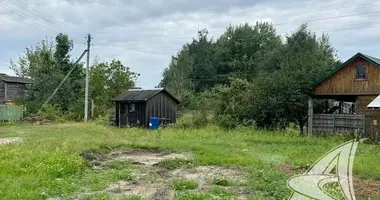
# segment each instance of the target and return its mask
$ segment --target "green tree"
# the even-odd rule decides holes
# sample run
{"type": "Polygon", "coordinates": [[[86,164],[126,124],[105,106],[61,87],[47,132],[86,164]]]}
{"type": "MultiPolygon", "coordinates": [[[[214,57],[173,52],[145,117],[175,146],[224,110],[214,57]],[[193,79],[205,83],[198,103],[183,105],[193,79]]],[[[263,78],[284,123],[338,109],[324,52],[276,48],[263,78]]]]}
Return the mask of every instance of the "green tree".
{"type": "Polygon", "coordinates": [[[113,106],[110,100],[114,97],[126,91],[135,85],[135,80],[140,75],[130,71],[129,67],[124,66],[119,60],[112,60],[111,63],[103,62],[97,63],[92,67],[91,72],[91,97],[94,101],[96,107],[96,111],[95,116],[107,114],[108,108],[113,106]]]}
{"type": "Polygon", "coordinates": [[[222,75],[228,75],[244,79],[251,80],[255,79],[259,75],[263,73],[270,73],[277,69],[276,60],[277,57],[273,56],[280,48],[282,44],[280,38],[276,33],[275,27],[268,23],[258,23],[254,26],[247,24],[235,26],[229,26],[224,34],[217,40],[215,50],[215,62],[218,73],[224,79],[223,83],[228,83],[228,78],[222,75]]]}
{"type": "Polygon", "coordinates": [[[262,93],[257,97],[256,114],[261,112],[261,119],[273,119],[270,121],[264,121],[263,126],[277,126],[283,123],[287,124],[291,122],[297,123],[300,128],[300,133],[303,134],[303,129],[307,120],[308,100],[308,94],[316,82],[322,78],[325,74],[334,69],[336,61],[335,51],[331,46],[327,36],[323,35],[319,38],[313,33],[308,30],[306,25],[302,25],[296,32],[286,38],[287,39],[281,54],[280,69],[271,75],[266,81],[261,80],[256,84],[261,88],[263,88],[262,93]]]}
{"type": "MultiPolygon", "coordinates": [[[[68,72],[74,65],[73,61],[70,60],[69,54],[73,47],[73,44],[71,40],[67,35],[61,33],[56,36],[54,43],[47,40],[43,40],[34,47],[26,48],[25,54],[20,56],[18,61],[11,60],[11,69],[13,69],[17,75],[30,78],[34,80],[34,84],[29,92],[28,99],[29,104],[28,109],[31,113],[36,113],[41,107],[43,103],[51,94],[68,72]]],[[[76,68],[49,103],[50,104],[60,108],[62,114],[66,112],[84,96],[83,91],[84,79],[83,64],[77,64],[76,68]]]]}
{"type": "Polygon", "coordinates": [[[208,35],[208,31],[204,29],[205,30],[198,31],[198,38],[194,39],[192,43],[188,45],[190,55],[192,56],[192,65],[190,69],[188,78],[191,79],[193,88],[195,92],[201,92],[206,90],[214,86],[218,83],[217,72],[214,65],[214,47],[213,38],[209,39],[208,35]]]}

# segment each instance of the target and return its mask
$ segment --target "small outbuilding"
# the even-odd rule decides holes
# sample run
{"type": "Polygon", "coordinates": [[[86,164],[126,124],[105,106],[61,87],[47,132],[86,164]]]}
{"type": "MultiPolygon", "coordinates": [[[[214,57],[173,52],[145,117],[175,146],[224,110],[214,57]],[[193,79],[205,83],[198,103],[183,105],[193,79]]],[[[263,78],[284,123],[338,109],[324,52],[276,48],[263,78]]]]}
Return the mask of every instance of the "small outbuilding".
{"type": "Polygon", "coordinates": [[[152,117],[159,118],[161,123],[167,124],[176,122],[177,110],[177,105],[181,102],[177,99],[166,90],[162,88],[156,88],[154,89],[131,89],[124,93],[112,99],[115,102],[116,110],[115,124],[120,127],[128,127],[137,126],[149,128],[149,119],[152,117]]]}
{"type": "Polygon", "coordinates": [[[11,76],[5,75],[7,74],[0,73],[0,105],[5,104],[9,102],[13,102],[19,99],[24,97],[27,86],[33,84],[33,81],[29,79],[20,77],[11,76]]]}

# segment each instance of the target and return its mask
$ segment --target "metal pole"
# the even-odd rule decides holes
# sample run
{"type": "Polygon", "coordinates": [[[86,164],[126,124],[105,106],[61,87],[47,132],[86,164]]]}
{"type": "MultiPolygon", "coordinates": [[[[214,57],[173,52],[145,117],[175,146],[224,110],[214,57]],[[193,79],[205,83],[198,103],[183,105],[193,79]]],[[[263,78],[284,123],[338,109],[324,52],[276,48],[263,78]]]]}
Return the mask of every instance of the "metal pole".
{"type": "Polygon", "coordinates": [[[91,36],[89,33],[87,36],[87,61],[86,72],[85,89],[85,103],[84,118],[84,122],[87,122],[88,116],[88,104],[89,86],[89,70],[90,52],[91,40],[91,36]]]}

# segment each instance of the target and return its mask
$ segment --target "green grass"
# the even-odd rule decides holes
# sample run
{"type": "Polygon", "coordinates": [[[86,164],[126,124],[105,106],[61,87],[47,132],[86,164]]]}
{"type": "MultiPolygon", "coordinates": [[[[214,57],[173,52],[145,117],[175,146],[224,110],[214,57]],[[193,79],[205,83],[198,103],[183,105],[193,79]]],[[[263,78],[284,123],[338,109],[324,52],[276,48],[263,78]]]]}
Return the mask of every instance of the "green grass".
{"type": "Polygon", "coordinates": [[[235,184],[232,182],[232,181],[225,178],[222,178],[218,177],[214,179],[213,182],[215,185],[222,186],[231,186],[235,184]]]}
{"type": "MultiPolygon", "coordinates": [[[[43,199],[60,196],[67,197],[77,192],[100,191],[118,180],[133,180],[129,166],[122,163],[114,163],[101,172],[89,168],[87,162],[79,155],[84,151],[110,151],[111,149],[131,147],[136,148],[155,148],[183,152],[192,152],[194,156],[194,162],[198,165],[209,165],[240,166],[248,172],[247,186],[256,192],[256,197],[282,199],[287,197],[290,193],[286,186],[287,176],[277,167],[281,164],[290,163],[301,168],[306,168],[332,148],[346,141],[340,137],[318,138],[308,138],[285,132],[271,132],[242,128],[227,132],[216,127],[210,127],[198,130],[192,129],[183,130],[179,129],[167,129],[159,130],[161,137],[156,137],[157,131],[152,131],[140,129],[122,129],[99,126],[94,124],[68,123],[43,126],[27,125],[3,125],[0,129],[0,137],[22,137],[24,142],[0,146],[0,193],[1,199],[43,199]]],[[[364,144],[359,144],[354,165],[354,176],[362,178],[380,179],[380,146],[364,144]]],[[[188,165],[185,161],[165,161],[162,166],[172,169],[188,165]]],[[[185,199],[186,194],[190,199],[201,199],[209,194],[180,193],[177,199],[185,199]]],[[[220,185],[227,184],[221,180],[220,185]]]]}
{"type": "Polygon", "coordinates": [[[198,183],[196,181],[192,180],[180,179],[178,179],[173,181],[172,185],[175,190],[189,190],[196,189],[198,187],[198,183]]]}

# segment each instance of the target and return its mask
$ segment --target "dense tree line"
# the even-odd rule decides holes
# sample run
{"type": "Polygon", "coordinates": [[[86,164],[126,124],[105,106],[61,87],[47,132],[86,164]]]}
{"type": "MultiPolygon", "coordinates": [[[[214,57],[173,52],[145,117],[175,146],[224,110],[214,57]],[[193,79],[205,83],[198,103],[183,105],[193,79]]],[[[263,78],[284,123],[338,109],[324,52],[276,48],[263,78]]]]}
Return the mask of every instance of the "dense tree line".
{"type": "MultiPolygon", "coordinates": [[[[307,25],[302,25],[293,33],[283,38],[277,33],[273,25],[266,23],[258,23],[253,26],[247,24],[235,26],[229,26],[221,36],[215,40],[209,37],[207,30],[198,31],[198,37],[191,42],[184,45],[182,49],[173,57],[169,66],[164,72],[160,86],[165,87],[179,98],[182,102],[183,109],[210,109],[214,111],[218,122],[227,127],[233,127],[240,124],[254,123],[257,127],[268,128],[285,128],[291,123],[299,124],[302,134],[307,118],[307,94],[315,83],[327,73],[335,68],[337,61],[334,48],[330,44],[328,36],[324,34],[319,37],[309,31],[307,25]],[[199,104],[193,102],[204,102],[199,104]],[[198,106],[203,104],[203,108],[198,106]]],[[[319,107],[317,102],[315,107],[319,107]]]]}
{"type": "MultiPolygon", "coordinates": [[[[70,52],[74,49],[73,42],[68,35],[60,33],[56,37],[54,43],[46,39],[34,46],[26,49],[25,53],[21,55],[17,61],[11,61],[11,68],[18,76],[30,78],[35,82],[27,92],[26,97],[18,102],[26,105],[28,115],[35,115],[42,107],[44,102],[52,94],[55,89],[72,68],[75,66],[74,70],[47,105],[41,110],[47,112],[55,112],[49,114],[59,117],[64,117],[69,120],[83,120],[84,110],[84,97],[85,75],[85,69],[81,61],[78,65],[70,56],[70,52]]],[[[118,60],[112,60],[111,63],[105,62],[97,62],[91,67],[90,80],[90,99],[94,100],[96,108],[95,117],[101,115],[106,115],[111,105],[110,99],[133,86],[137,75],[131,71],[118,60]]]]}

